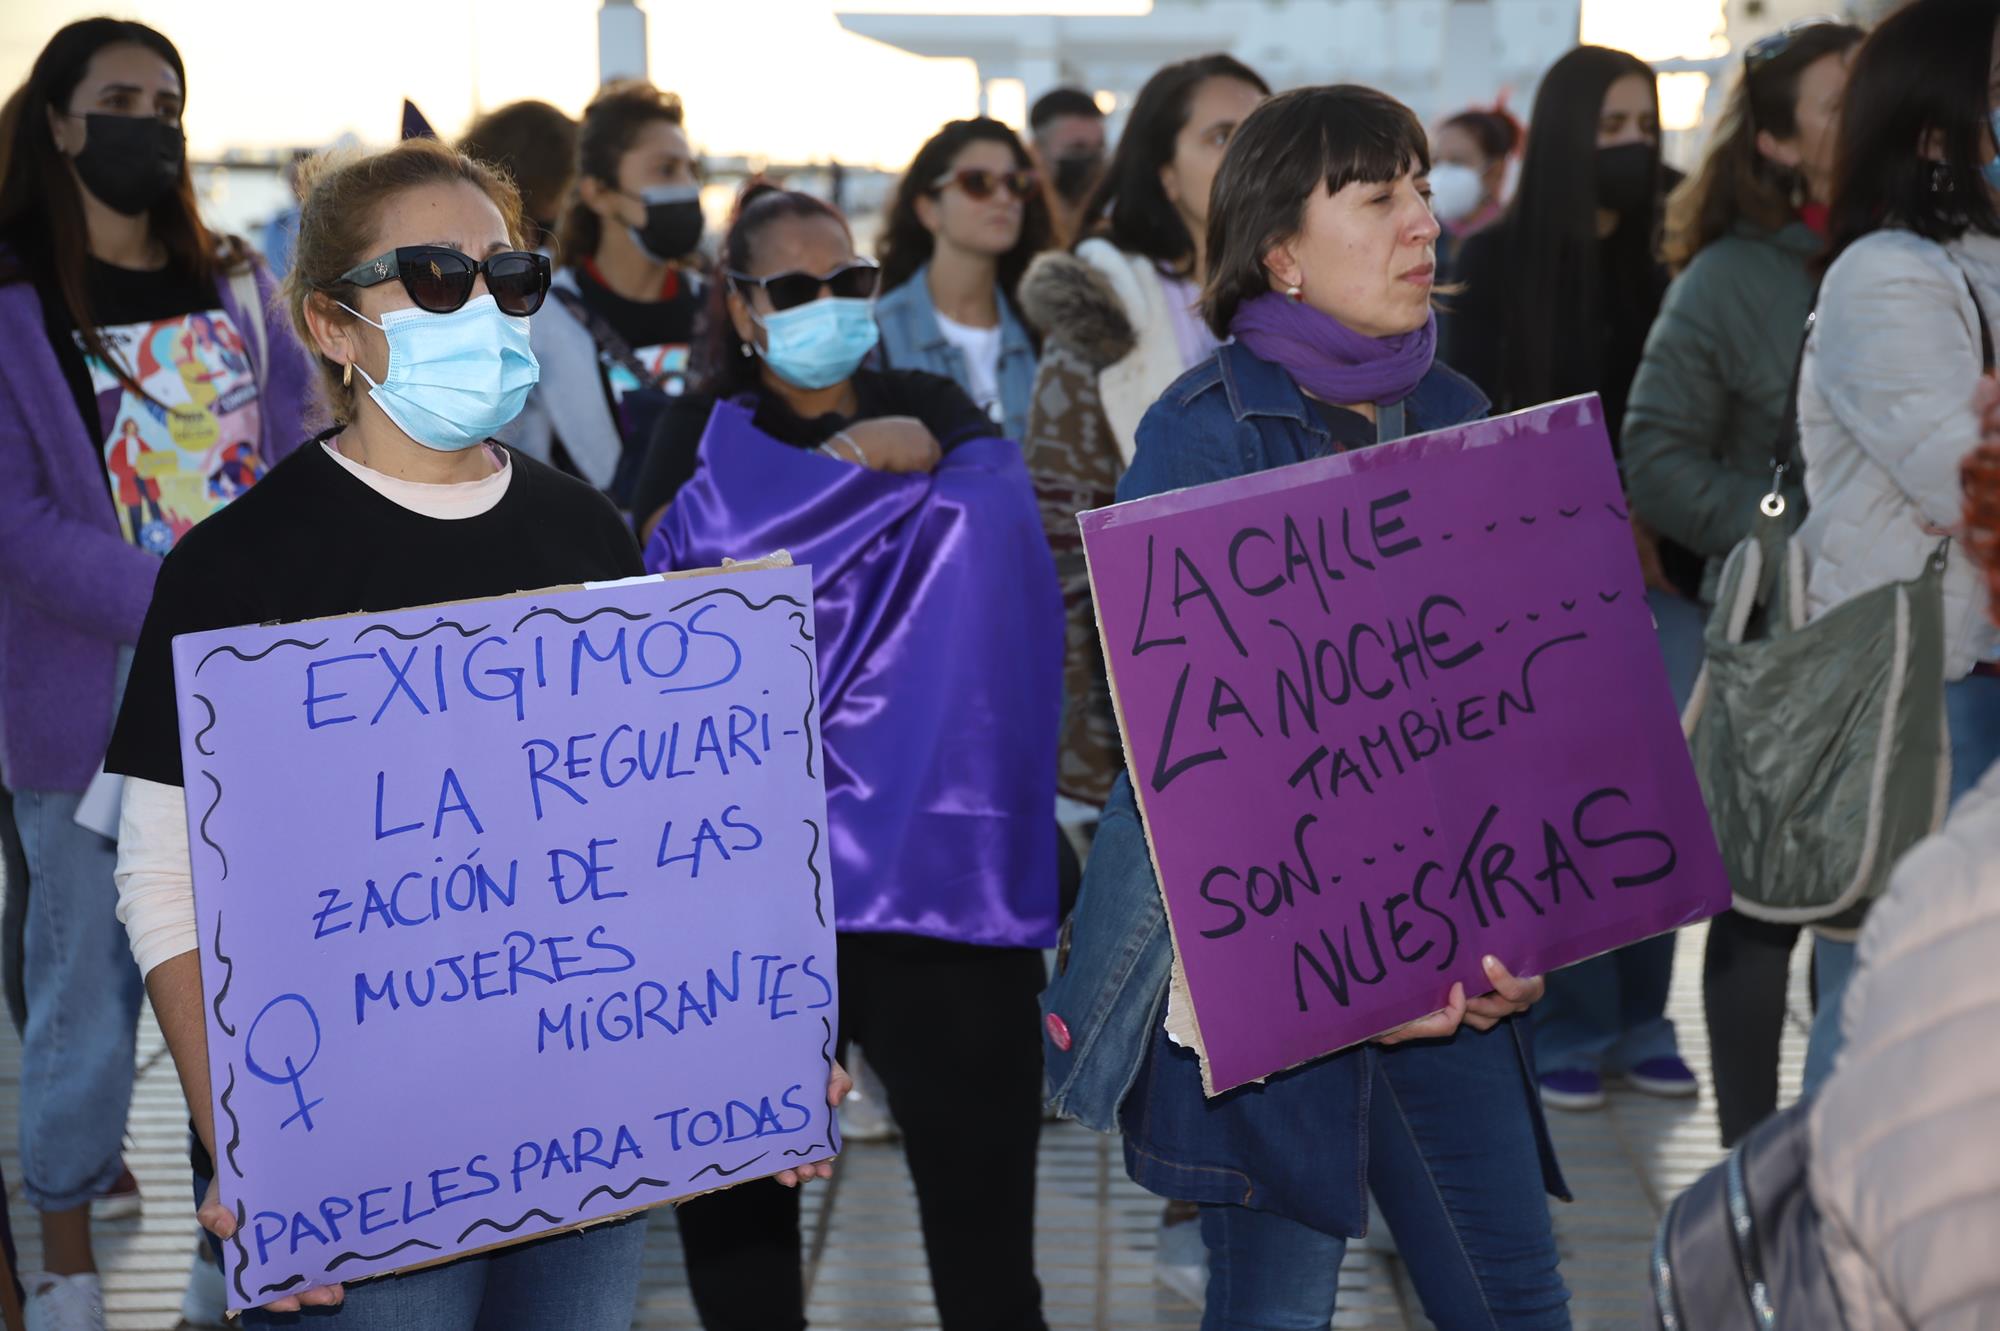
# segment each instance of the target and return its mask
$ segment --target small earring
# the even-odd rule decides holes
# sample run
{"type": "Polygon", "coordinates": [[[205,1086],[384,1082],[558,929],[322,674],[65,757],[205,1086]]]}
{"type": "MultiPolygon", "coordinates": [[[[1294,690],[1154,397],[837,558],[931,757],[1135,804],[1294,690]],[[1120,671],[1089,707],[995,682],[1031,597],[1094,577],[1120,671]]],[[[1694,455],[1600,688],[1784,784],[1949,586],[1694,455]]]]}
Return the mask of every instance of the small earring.
{"type": "Polygon", "coordinates": [[[343,365],[342,384],[344,388],[351,387],[351,383],[353,372],[353,364],[350,362],[343,365]]]}
{"type": "Polygon", "coordinates": [[[1955,187],[1952,170],[1946,163],[1937,163],[1932,166],[1930,174],[1930,188],[1933,193],[1940,194],[1954,193],[1955,187]]]}
{"type": "Polygon", "coordinates": [[[755,353],[753,346],[748,341],[740,343],[740,352],[744,359],[754,359],[755,353]]]}
{"type": "Polygon", "coordinates": [[[1289,286],[1285,289],[1285,294],[1289,299],[1295,303],[1301,303],[1303,300],[1303,295],[1302,288],[1298,285],[1294,284],[1289,286]]]}

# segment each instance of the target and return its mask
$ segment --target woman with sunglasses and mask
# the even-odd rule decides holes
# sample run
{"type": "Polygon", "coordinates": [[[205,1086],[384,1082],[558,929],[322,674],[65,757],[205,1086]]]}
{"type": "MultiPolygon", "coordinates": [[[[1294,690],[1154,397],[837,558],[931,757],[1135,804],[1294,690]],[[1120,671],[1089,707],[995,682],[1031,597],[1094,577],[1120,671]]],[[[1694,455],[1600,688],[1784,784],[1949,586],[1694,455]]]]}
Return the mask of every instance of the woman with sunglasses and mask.
{"type": "Polygon", "coordinates": [[[926,370],[954,380],[1011,440],[1024,438],[1038,352],[1035,339],[1019,313],[1019,287],[1030,259],[1051,245],[1052,227],[1046,193],[1026,148],[1008,126],[984,118],[949,122],[921,148],[897,188],[878,248],[882,263],[882,295],[876,310],[884,362],[893,367],[926,370]]]}
{"type": "MultiPolygon", "coordinates": [[[[217,1200],[210,1093],[171,648],[174,637],[221,627],[397,609],[638,574],[639,555],[629,530],[603,495],[491,439],[520,409],[538,374],[527,324],[549,290],[548,258],[521,249],[518,195],[502,176],[432,140],[416,139],[374,156],[319,166],[306,198],[286,297],[294,327],[311,344],[335,425],[301,447],[243,499],[189,535],[163,565],[107,763],[126,779],[118,867],[120,909],[194,1117],[198,1218],[220,1240],[234,1234],[237,1220],[217,1200]]],[[[295,1290],[244,1316],[247,1326],[295,1325],[298,1310],[312,1308],[311,1324],[354,1331],[578,1328],[587,1331],[628,1328],[636,1298],[646,1221],[633,1219],[538,1240],[359,1285],[295,1290]]]]}
{"type": "MultiPolygon", "coordinates": [[[[951,381],[922,371],[861,368],[878,335],[869,302],[876,272],[831,206],[804,194],[770,190],[748,198],[723,247],[723,297],[711,307],[711,379],[700,425],[656,444],[654,462],[671,463],[679,480],[645,555],[649,570],[699,567],[784,549],[813,572],[835,923],[839,933],[840,1037],[865,1049],[901,1131],[918,1198],[936,1305],[946,1331],[1039,1331],[1044,1326],[1032,1255],[1042,1076],[1036,997],[1045,981],[1042,950],[1056,941],[1055,839],[1051,835],[1061,658],[1061,609],[1020,451],[951,381]]],[[[792,1331],[804,1325],[798,1200],[764,1183],[688,1202],[678,1213],[693,1294],[707,1331],[792,1331]]]]}
{"type": "Polygon", "coordinates": [[[565,266],[554,277],[549,306],[533,323],[533,346],[543,374],[520,416],[501,435],[506,442],[607,492],[621,508],[628,507],[646,448],[666,401],[684,392],[705,289],[698,269],[687,262],[699,249],[704,227],[695,163],[678,97],[641,80],[608,85],[586,108],[576,134],[576,178],[560,231],[559,253],[565,266]]]}
{"type": "MultiPolygon", "coordinates": [[[[1544,1191],[1563,1192],[1532,1082],[1524,1012],[1543,988],[1486,959],[1492,992],[1474,997],[1455,984],[1447,1008],[1366,1045],[1338,1052],[1209,1099],[1196,1054],[1168,1035],[1161,1019],[1171,967],[1163,907],[1129,775],[1120,775],[1100,825],[1069,934],[1068,961],[1049,993],[1047,1058],[1058,1107],[1090,1124],[1122,1124],[1128,1172],[1153,1193],[1199,1203],[1210,1268],[1204,1330],[1326,1326],[1335,1316],[1344,1246],[1367,1227],[1367,1194],[1377,1198],[1431,1322],[1450,1331],[1556,1329],[1571,1325],[1544,1191]]],[[[1265,101],[1235,132],[1210,196],[1204,312],[1222,347],[1170,387],[1140,423],[1136,457],[1117,488],[1120,502],[1225,480],[1484,416],[1485,398],[1435,357],[1434,248],[1440,229],[1428,205],[1428,137],[1410,109],[1371,88],[1303,88],[1265,101]]]]}
{"type": "Polygon", "coordinates": [[[0,776],[14,792],[12,814],[37,877],[7,889],[27,894],[24,947],[27,1011],[22,1060],[21,1149],[26,1196],[42,1218],[44,1272],[28,1277],[31,1322],[60,1327],[102,1327],[90,1232],[91,1205],[137,1211],[137,1186],[120,1157],[132,1087],[140,981],[118,942],[111,839],[74,821],[104,754],[123,674],[164,553],[294,447],[304,428],[307,363],[287,329],[266,314],[271,280],[237,240],[209,233],[198,214],[180,121],[187,89],[181,56],[163,35],[141,24],[96,18],[65,27],[50,40],[0,118],[0,360],[0,696],[0,776]]]}
{"type": "MultiPolygon", "coordinates": [[[[1859,27],[1818,18],[1782,30],[1747,48],[1739,78],[1700,167],[1668,203],[1666,252],[1678,276],[1668,291],[1632,389],[1623,432],[1628,484],[1634,511],[1653,528],[1708,562],[1700,602],[1709,606],[1724,557],[1751,530],[1760,499],[1772,489],[1773,450],[1783,430],[1800,342],[1819,279],[1813,262],[1824,246],[1841,99],[1859,27]]],[[[1791,955],[1801,929],[1728,911],[1709,922],[1704,958],[1704,994],[1722,1144],[1732,1146],[1777,1108],[1779,1043],[1786,1010],[1791,955]]],[[[1802,514],[1804,492],[1795,472],[1784,479],[1789,512],[1802,514]]]]}

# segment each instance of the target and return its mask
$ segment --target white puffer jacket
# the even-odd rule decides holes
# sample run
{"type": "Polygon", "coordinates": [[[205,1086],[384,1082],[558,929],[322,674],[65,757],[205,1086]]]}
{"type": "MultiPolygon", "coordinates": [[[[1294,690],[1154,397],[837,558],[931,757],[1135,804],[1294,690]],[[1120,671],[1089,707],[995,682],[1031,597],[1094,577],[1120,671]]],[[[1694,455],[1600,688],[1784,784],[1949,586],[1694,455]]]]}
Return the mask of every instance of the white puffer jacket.
{"type": "Polygon", "coordinates": [[[1850,1331],[1992,1331],[2000,1326],[2000,1057],[1993,1044],[2000,1027],[2000,766],[1957,807],[1943,831],[1921,843],[1897,866],[1890,890],[1870,914],[1842,1012],[1847,1043],[1812,1112],[1811,1189],[1824,1221],[1822,1239],[1850,1331]]]}
{"type": "MultiPolygon", "coordinates": [[[[1982,368],[1977,317],[1965,278],[1971,277],[1989,321],[2000,320],[2000,239],[1974,233],[1943,247],[1903,230],[1887,229],[1856,242],[1831,266],[1821,289],[1818,320],[1806,356],[1798,400],[1809,515],[1799,534],[1809,558],[1808,610],[1815,615],[1876,586],[1917,576],[1941,539],[1925,530],[1955,528],[1963,519],[1958,465],[1978,439],[1972,397],[1982,368]]],[[[2000,635],[1989,618],[1984,580],[1954,543],[1944,585],[1947,679],[1958,679],[2000,647],[2000,635]]]]}

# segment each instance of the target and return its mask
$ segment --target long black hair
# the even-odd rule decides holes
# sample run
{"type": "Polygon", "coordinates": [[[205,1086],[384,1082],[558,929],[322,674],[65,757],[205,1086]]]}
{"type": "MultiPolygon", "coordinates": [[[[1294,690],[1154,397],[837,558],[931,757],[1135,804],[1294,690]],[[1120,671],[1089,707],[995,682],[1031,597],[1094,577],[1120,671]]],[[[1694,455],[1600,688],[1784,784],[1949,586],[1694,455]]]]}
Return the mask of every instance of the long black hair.
{"type": "MultiPolygon", "coordinates": [[[[33,271],[49,274],[88,355],[109,366],[131,388],[124,365],[102,343],[90,305],[86,280],[89,240],[80,188],[48,129],[48,112],[64,113],[92,58],[105,47],[133,43],[158,55],[172,67],[187,96],[184,65],[175,45],[155,29],[134,21],[94,18],[68,24],[53,36],[37,58],[27,78],[0,110],[0,235],[14,251],[0,281],[16,281],[33,271]]],[[[177,268],[209,283],[224,268],[247,260],[240,243],[231,237],[221,247],[201,221],[192,179],[184,157],[179,182],[149,211],[149,226],[177,268]]]]}
{"type": "Polygon", "coordinates": [[[1954,239],[1971,230],[2000,236],[2000,218],[1980,171],[1989,153],[1990,61],[1999,5],[1951,0],[1916,0],[1884,20],[1857,52],[1844,97],[1836,181],[1830,215],[1829,262],[1853,242],[1884,225],[1899,225],[1935,242],[1954,239]],[[1923,143],[1935,136],[1943,158],[1935,162],[1923,154],[1923,143]]]}
{"type": "MultiPolygon", "coordinates": [[[[1636,74],[1655,88],[1653,69],[1627,52],[1585,45],[1566,53],[1545,75],[1534,102],[1518,188],[1502,221],[1506,268],[1497,398],[1508,409],[1543,402],[1559,394],[1558,369],[1568,349],[1595,347],[1602,300],[1656,290],[1655,218],[1621,226],[1609,239],[1600,241],[1595,177],[1598,128],[1607,91],[1619,80],[1636,74]]],[[[1661,169],[1657,141],[1652,155],[1656,183],[1661,169]]]]}
{"type": "MultiPolygon", "coordinates": [[[[876,248],[882,265],[882,289],[885,293],[907,283],[934,254],[936,240],[917,215],[917,200],[940,192],[936,182],[952,169],[952,164],[966,147],[977,142],[996,142],[1009,148],[1018,170],[1033,170],[1033,160],[1015,132],[1000,121],[983,118],[949,121],[921,147],[899,183],[876,248]]],[[[1013,247],[998,259],[998,285],[1009,303],[1018,307],[1019,283],[1031,259],[1050,246],[1053,227],[1045,182],[1024,201],[1021,231],[1013,247]]]]}
{"type": "Polygon", "coordinates": [[[851,229],[838,209],[816,196],[759,181],[749,185],[738,199],[737,210],[721,244],[717,266],[717,280],[711,283],[706,320],[708,342],[699,380],[700,390],[721,398],[762,391],[763,383],[754,347],[749,347],[738,334],[726,300],[733,284],[727,274],[751,270],[751,252],[758,234],[768,225],[784,219],[831,219],[852,237],[851,229]]]}
{"type": "Polygon", "coordinates": [[[1084,238],[1102,236],[1123,252],[1145,256],[1179,277],[1191,274],[1196,244],[1177,208],[1168,199],[1159,176],[1175,156],[1177,138],[1188,122],[1193,98],[1204,81],[1219,77],[1237,80],[1268,96],[1271,90],[1265,80],[1240,61],[1226,54],[1211,54],[1164,66],[1150,77],[1136,98],[1106,173],[1084,208],[1084,238]]]}

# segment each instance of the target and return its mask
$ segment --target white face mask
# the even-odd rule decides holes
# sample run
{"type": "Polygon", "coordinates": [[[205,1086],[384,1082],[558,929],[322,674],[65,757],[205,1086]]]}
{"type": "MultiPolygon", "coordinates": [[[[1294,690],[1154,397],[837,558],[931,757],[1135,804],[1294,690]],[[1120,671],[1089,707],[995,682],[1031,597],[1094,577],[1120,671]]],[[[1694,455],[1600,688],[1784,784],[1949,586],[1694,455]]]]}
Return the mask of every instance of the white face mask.
{"type": "Polygon", "coordinates": [[[1447,222],[1461,221],[1476,212],[1483,201],[1484,191],[1480,174],[1469,167],[1455,163],[1441,162],[1433,166],[1429,178],[1433,196],[1433,209],[1436,217],[1447,222]]]}

